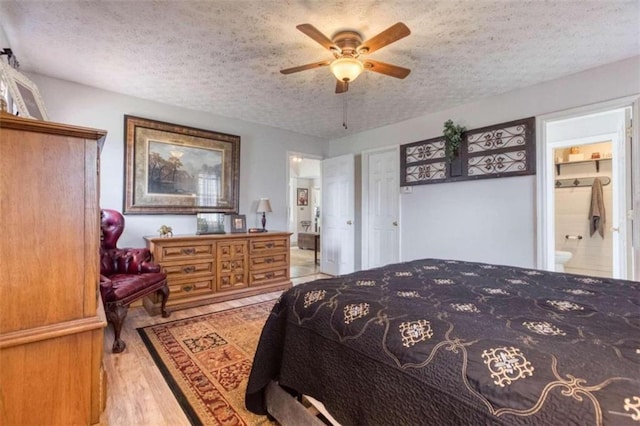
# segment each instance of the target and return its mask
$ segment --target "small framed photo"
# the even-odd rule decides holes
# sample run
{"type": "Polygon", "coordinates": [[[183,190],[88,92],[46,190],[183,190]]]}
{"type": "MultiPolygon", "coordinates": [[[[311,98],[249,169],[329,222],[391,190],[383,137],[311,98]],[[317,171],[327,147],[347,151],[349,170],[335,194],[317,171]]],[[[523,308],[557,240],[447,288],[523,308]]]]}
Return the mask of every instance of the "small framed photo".
{"type": "Polygon", "coordinates": [[[197,235],[210,234],[225,234],[224,219],[224,213],[197,213],[197,235]]]}
{"type": "Polygon", "coordinates": [[[231,224],[231,232],[234,233],[243,233],[247,232],[246,229],[246,216],[244,215],[232,215],[230,216],[231,224]]]}
{"type": "Polygon", "coordinates": [[[24,117],[47,121],[48,117],[44,103],[37,87],[33,82],[24,75],[4,62],[0,61],[0,86],[6,85],[9,99],[6,101],[10,107],[9,112],[24,117]]]}
{"type": "Polygon", "coordinates": [[[308,204],[308,188],[297,188],[297,205],[300,206],[307,206],[308,204]]]}

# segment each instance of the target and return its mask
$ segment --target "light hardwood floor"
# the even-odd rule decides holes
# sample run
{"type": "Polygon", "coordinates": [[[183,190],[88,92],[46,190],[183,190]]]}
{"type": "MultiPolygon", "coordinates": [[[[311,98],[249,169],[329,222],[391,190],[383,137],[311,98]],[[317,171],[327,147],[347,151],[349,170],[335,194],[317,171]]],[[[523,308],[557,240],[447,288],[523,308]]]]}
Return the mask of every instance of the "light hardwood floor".
{"type": "Polygon", "coordinates": [[[314,250],[300,249],[297,247],[291,247],[290,252],[290,270],[292,278],[301,277],[314,274],[319,273],[320,269],[319,265],[320,257],[318,253],[318,263],[314,263],[314,250]]]}
{"type": "MultiPolygon", "coordinates": [[[[131,307],[122,329],[122,338],[127,344],[125,351],[119,354],[112,354],[111,347],[113,340],[113,332],[110,326],[105,330],[104,362],[107,379],[107,406],[101,418],[101,425],[120,426],[183,426],[190,424],[139,336],[135,328],[201,315],[268,300],[278,297],[281,291],[246,298],[172,312],[170,317],[165,319],[159,316],[152,317],[141,307],[131,307]]],[[[328,276],[320,274],[292,279],[294,285],[328,276]]]]}

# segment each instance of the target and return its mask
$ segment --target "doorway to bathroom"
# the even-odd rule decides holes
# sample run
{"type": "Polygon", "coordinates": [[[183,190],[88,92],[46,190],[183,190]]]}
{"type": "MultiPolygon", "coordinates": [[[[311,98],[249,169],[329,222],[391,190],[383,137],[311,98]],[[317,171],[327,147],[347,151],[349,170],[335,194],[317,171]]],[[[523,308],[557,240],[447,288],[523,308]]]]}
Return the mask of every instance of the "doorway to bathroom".
{"type": "Polygon", "coordinates": [[[605,277],[613,277],[614,261],[614,242],[618,237],[614,226],[607,226],[617,214],[613,202],[614,192],[618,192],[617,178],[613,173],[613,141],[605,140],[593,143],[588,139],[572,140],[571,147],[553,149],[556,168],[553,196],[554,200],[555,243],[555,271],[605,277]]]}
{"type": "Polygon", "coordinates": [[[638,232],[638,210],[634,211],[633,204],[638,202],[638,170],[633,170],[632,149],[632,116],[638,112],[634,108],[635,99],[626,99],[541,117],[538,121],[538,130],[541,141],[538,156],[538,265],[541,269],[595,276],[631,279],[637,274],[638,256],[640,244],[636,240],[638,232]],[[633,229],[633,219],[636,219],[636,230],[633,229]]]}
{"type": "Polygon", "coordinates": [[[321,158],[301,153],[289,152],[288,157],[289,170],[288,201],[288,229],[291,233],[290,268],[291,279],[320,273],[320,265],[321,189],[321,158]]]}

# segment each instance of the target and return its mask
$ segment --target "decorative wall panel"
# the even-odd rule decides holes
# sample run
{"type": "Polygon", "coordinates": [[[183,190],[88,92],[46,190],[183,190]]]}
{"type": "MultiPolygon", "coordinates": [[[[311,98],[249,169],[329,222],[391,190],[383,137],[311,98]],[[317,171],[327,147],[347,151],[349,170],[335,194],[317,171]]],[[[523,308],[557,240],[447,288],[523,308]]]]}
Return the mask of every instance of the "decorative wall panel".
{"type": "Polygon", "coordinates": [[[445,182],[535,174],[535,117],[524,119],[467,131],[463,135],[463,140],[459,149],[459,155],[450,162],[446,158],[444,136],[403,145],[400,147],[401,163],[401,185],[403,186],[445,182]]]}
{"type": "Polygon", "coordinates": [[[444,140],[436,140],[432,142],[426,141],[413,146],[408,146],[406,152],[407,163],[409,164],[426,160],[441,159],[445,157],[445,149],[444,140]]]}
{"type": "Polygon", "coordinates": [[[467,161],[467,168],[468,176],[476,176],[506,173],[514,171],[519,171],[526,170],[527,164],[527,156],[526,151],[515,151],[496,154],[492,154],[470,157],[467,161]]]}
{"type": "Polygon", "coordinates": [[[409,166],[406,170],[406,179],[408,183],[415,182],[428,181],[442,179],[446,179],[447,176],[446,171],[446,162],[438,162],[434,163],[423,164],[416,166],[409,166]]]}
{"type": "Polygon", "coordinates": [[[466,132],[467,146],[467,151],[470,153],[481,151],[489,151],[501,148],[518,147],[523,147],[526,143],[526,130],[527,126],[522,124],[508,127],[501,127],[497,129],[491,129],[483,131],[466,132]]]}

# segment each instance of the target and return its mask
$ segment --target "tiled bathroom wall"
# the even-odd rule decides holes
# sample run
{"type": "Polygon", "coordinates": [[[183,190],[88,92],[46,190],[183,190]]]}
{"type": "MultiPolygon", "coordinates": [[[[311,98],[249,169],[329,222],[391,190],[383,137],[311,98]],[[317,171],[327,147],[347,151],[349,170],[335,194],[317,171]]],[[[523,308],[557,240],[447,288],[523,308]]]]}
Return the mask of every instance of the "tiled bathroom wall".
{"type": "MultiPolygon", "coordinates": [[[[608,277],[612,276],[613,251],[611,226],[612,210],[612,184],[603,186],[603,196],[607,220],[604,227],[604,239],[597,232],[589,236],[589,209],[591,201],[591,186],[581,187],[555,188],[555,236],[556,250],[568,251],[573,254],[572,259],[565,264],[565,272],[572,273],[608,277]],[[582,236],[582,239],[568,239],[566,236],[582,236]]],[[[611,146],[610,142],[581,146],[580,151],[584,160],[590,159],[593,152],[598,152],[601,157],[599,163],[599,173],[596,169],[595,161],[569,162],[569,149],[563,150],[556,150],[555,157],[562,160],[559,177],[556,170],[556,179],[577,179],[589,177],[611,177],[612,163],[610,158],[611,146]]]]}

